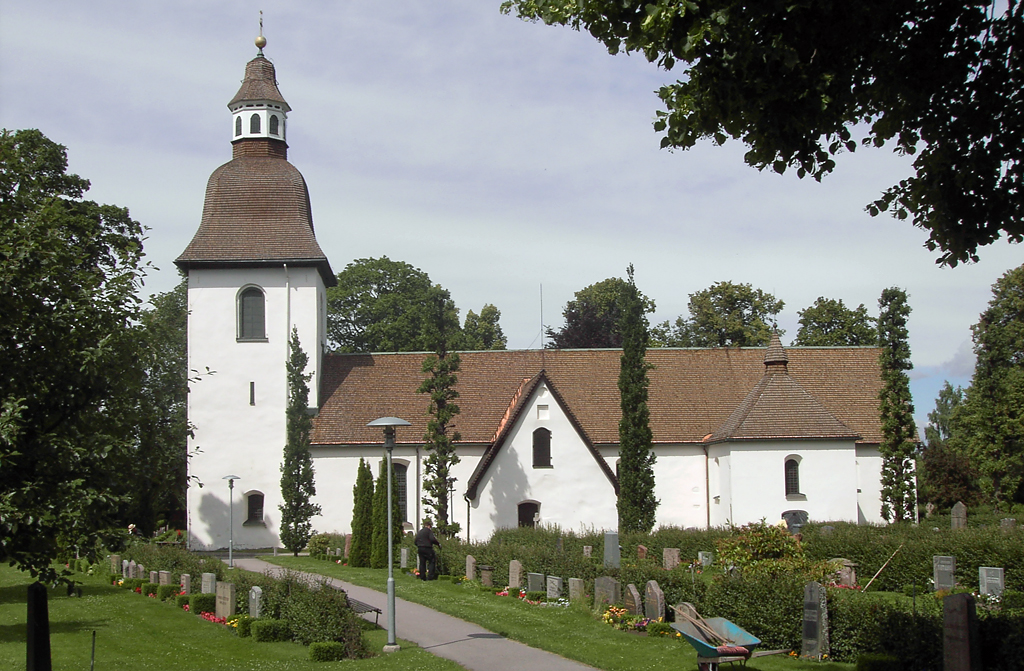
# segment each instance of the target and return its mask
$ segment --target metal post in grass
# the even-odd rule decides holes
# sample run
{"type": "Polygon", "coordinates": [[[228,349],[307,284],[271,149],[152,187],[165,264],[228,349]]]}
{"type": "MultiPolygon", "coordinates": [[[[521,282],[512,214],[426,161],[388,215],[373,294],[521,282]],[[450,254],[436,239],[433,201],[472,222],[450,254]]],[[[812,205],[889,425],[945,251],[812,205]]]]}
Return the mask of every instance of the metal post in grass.
{"type": "Polygon", "coordinates": [[[384,444],[386,455],[387,485],[387,500],[388,568],[387,591],[388,619],[388,634],[387,645],[383,647],[383,652],[397,652],[400,648],[396,642],[395,611],[395,589],[393,573],[394,560],[393,537],[392,484],[392,453],[394,446],[396,426],[412,426],[408,421],[395,417],[382,417],[371,422],[366,426],[383,427],[385,440],[384,444]]]}
{"type": "Polygon", "coordinates": [[[233,484],[235,480],[240,480],[240,477],[236,475],[226,475],[222,479],[228,480],[229,486],[229,568],[233,568],[233,484]]]}

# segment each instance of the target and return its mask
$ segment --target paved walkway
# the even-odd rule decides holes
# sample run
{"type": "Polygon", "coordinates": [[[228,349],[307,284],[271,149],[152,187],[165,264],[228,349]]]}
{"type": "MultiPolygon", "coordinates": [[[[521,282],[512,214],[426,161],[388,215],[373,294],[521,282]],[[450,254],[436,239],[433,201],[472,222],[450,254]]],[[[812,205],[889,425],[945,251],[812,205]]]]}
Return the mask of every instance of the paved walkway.
{"type": "MultiPolygon", "coordinates": [[[[405,639],[438,656],[452,660],[466,668],[475,671],[518,671],[522,669],[543,669],[547,671],[583,671],[595,668],[505,638],[479,626],[396,597],[396,632],[399,638],[405,639]]],[[[387,618],[386,594],[335,579],[330,579],[331,584],[345,590],[352,598],[382,609],[380,624],[386,628],[387,618]]],[[[235,567],[260,573],[282,573],[286,569],[258,559],[234,559],[235,567]]],[[[368,613],[362,617],[374,622],[376,613],[368,613]]],[[[308,574],[320,579],[325,577],[317,574],[308,574]]]]}

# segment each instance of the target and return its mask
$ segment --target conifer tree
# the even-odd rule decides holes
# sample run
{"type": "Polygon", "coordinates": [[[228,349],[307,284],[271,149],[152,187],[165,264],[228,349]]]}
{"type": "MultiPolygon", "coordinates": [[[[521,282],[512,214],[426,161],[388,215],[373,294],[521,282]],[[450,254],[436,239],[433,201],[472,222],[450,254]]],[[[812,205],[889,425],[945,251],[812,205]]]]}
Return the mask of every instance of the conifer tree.
{"type": "Polygon", "coordinates": [[[372,472],[369,464],[361,458],[358,468],[356,482],[353,488],[353,496],[354,502],[352,524],[352,540],[348,560],[349,567],[370,567],[370,553],[373,540],[373,499],[374,489],[372,472]]]}
{"type": "Polygon", "coordinates": [[[878,343],[882,350],[880,361],[883,385],[879,395],[882,436],[880,451],[882,459],[881,492],[882,501],[881,516],[887,521],[915,520],[916,516],[916,497],[914,483],[914,464],[917,441],[917,434],[913,416],[914,408],[911,397],[907,372],[913,368],[908,340],[907,320],[911,311],[905,291],[898,288],[888,288],[883,291],[879,300],[878,343]]]}
{"type": "MultiPolygon", "coordinates": [[[[370,568],[386,568],[388,559],[387,520],[387,486],[385,461],[381,460],[378,477],[373,491],[372,530],[372,547],[370,555],[370,568]]],[[[397,490],[394,485],[396,481],[392,465],[392,499],[391,503],[393,538],[393,544],[396,548],[401,544],[402,528],[401,516],[398,506],[397,490]]]]}
{"type": "Polygon", "coordinates": [[[316,495],[313,466],[309,449],[312,420],[308,412],[309,389],[307,384],[312,375],[304,372],[308,362],[308,357],[301,348],[297,331],[294,327],[289,345],[290,355],[286,370],[288,379],[289,401],[286,412],[287,440],[284,450],[280,484],[282,501],[279,507],[281,514],[281,526],[280,535],[283,546],[297,555],[307,544],[313,533],[310,519],[321,512],[321,507],[310,500],[316,495]]]}
{"type": "Polygon", "coordinates": [[[622,335],[623,352],[621,356],[619,383],[622,415],[619,425],[620,448],[618,518],[620,532],[649,532],[654,528],[656,510],[659,503],[654,496],[654,471],[655,456],[652,450],[652,434],[649,424],[649,409],[647,405],[649,380],[647,374],[650,367],[645,358],[648,334],[643,298],[635,286],[633,266],[627,268],[628,282],[622,293],[619,330],[622,335]]]}

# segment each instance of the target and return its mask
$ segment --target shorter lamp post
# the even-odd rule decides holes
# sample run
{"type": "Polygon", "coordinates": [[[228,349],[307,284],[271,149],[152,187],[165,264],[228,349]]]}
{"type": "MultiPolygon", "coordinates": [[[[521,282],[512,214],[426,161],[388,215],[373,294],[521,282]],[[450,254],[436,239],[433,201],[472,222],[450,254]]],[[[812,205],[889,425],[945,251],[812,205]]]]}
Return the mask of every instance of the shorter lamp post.
{"type": "Polygon", "coordinates": [[[229,488],[229,568],[233,568],[233,484],[235,480],[240,480],[240,477],[236,475],[226,475],[222,479],[228,480],[229,488]]]}
{"type": "Polygon", "coordinates": [[[393,523],[392,500],[392,451],[394,447],[395,435],[397,426],[412,426],[408,421],[395,417],[382,417],[371,422],[366,426],[383,427],[385,441],[387,481],[387,506],[388,568],[387,591],[388,615],[388,633],[387,644],[384,648],[383,652],[394,652],[400,650],[396,641],[395,618],[395,587],[393,575],[393,523]]]}

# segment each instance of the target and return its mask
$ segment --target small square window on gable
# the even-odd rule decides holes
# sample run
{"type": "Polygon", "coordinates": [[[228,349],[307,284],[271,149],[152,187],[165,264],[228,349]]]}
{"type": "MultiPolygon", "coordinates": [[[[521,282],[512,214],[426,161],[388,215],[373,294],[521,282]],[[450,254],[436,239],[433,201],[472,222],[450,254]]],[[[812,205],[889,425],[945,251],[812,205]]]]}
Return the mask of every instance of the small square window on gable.
{"type": "Polygon", "coordinates": [[[545,405],[537,405],[537,420],[545,420],[550,419],[550,414],[549,405],[543,404],[545,405]]]}

